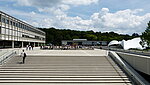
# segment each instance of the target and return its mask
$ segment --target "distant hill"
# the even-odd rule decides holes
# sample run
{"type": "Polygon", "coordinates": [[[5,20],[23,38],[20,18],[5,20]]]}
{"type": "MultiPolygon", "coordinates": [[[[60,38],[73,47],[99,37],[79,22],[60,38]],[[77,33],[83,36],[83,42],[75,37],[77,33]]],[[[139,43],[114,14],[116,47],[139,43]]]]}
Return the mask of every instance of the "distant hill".
{"type": "Polygon", "coordinates": [[[46,32],[46,43],[51,43],[55,45],[61,45],[61,41],[64,40],[80,39],[85,39],[93,41],[108,41],[108,42],[113,40],[117,40],[119,41],[125,39],[123,40],[127,40],[137,37],[138,37],[140,36],[136,33],[132,34],[132,36],[125,34],[126,35],[116,33],[114,32],[103,32],[105,33],[99,32],[95,32],[91,30],[92,31],[79,31],[75,30],[63,29],[58,29],[51,27],[53,28],[37,28],[39,29],[45,32],[46,32]]]}

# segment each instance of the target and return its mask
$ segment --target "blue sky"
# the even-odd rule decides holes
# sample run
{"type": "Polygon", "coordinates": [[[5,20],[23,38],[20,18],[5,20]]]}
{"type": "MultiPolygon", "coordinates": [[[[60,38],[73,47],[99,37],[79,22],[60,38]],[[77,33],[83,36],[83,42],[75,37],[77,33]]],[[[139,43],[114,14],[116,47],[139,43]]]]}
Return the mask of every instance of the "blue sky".
{"type": "Polygon", "coordinates": [[[148,21],[150,21],[150,5],[149,7],[150,0],[0,0],[0,10],[7,13],[32,25],[36,27],[55,27],[61,29],[83,30],[85,31],[89,30],[106,32],[111,31],[117,32],[118,33],[125,34],[140,33],[144,31],[147,25],[148,21]]]}

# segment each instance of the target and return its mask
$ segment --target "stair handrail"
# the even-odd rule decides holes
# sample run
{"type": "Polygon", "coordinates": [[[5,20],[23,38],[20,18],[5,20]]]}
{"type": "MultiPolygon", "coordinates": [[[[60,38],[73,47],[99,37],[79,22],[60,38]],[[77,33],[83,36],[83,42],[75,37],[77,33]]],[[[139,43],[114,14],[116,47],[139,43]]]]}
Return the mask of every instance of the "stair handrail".
{"type": "Polygon", "coordinates": [[[14,50],[6,50],[6,52],[0,56],[0,65],[3,65],[6,61],[7,63],[7,60],[15,55],[16,55],[16,51],[14,50]]]}

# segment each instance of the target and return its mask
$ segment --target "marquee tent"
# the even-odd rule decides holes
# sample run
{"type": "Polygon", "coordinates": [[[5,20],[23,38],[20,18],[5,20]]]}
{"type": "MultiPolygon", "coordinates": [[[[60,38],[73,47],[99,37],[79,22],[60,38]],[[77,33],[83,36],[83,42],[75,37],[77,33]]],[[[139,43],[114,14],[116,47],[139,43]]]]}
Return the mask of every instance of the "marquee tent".
{"type": "Polygon", "coordinates": [[[123,49],[127,50],[131,48],[141,49],[145,49],[141,46],[140,42],[142,41],[140,37],[136,38],[133,38],[135,39],[124,41],[126,40],[118,41],[114,40],[109,43],[108,46],[116,45],[120,45],[124,48],[123,49]]]}

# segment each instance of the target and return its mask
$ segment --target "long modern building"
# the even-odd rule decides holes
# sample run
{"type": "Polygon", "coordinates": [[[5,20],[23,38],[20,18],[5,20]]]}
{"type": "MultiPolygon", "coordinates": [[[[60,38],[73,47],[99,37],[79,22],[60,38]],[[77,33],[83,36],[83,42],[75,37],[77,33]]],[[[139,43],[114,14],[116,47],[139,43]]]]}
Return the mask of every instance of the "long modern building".
{"type": "Polygon", "coordinates": [[[97,45],[106,46],[108,45],[108,42],[106,41],[89,41],[86,39],[75,39],[71,40],[62,40],[62,45],[71,45],[75,44],[78,45],[91,46],[97,45]]]}
{"type": "Polygon", "coordinates": [[[30,45],[39,46],[45,43],[45,32],[44,32],[29,24],[13,17],[1,11],[0,12],[0,48],[10,48],[21,47],[25,47],[26,45],[30,45]]]}

